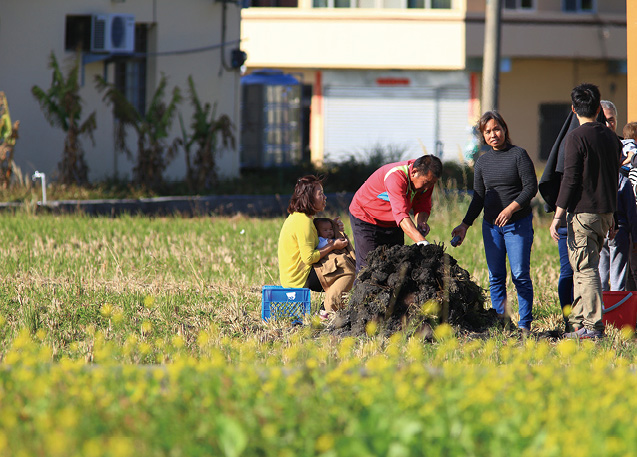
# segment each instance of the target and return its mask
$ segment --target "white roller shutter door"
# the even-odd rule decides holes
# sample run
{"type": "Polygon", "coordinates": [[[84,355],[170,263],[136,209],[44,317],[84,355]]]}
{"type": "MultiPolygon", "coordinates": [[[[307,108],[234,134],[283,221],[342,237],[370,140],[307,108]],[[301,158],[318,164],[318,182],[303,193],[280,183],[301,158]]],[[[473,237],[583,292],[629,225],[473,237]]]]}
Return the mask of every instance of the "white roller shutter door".
{"type": "Polygon", "coordinates": [[[440,88],[439,97],[438,119],[439,121],[438,137],[440,142],[440,146],[443,153],[441,157],[443,161],[463,161],[464,150],[472,140],[472,127],[469,116],[469,89],[464,87],[460,88],[440,88]]]}
{"type": "Polygon", "coordinates": [[[328,87],[325,91],[324,105],[325,109],[325,117],[324,144],[326,161],[339,162],[352,156],[362,157],[376,145],[398,147],[405,149],[404,159],[422,155],[421,142],[428,152],[433,152],[435,144],[435,107],[434,90],[425,88],[371,88],[349,87],[328,87]]]}
{"type": "Polygon", "coordinates": [[[442,153],[443,161],[461,159],[460,153],[470,140],[469,109],[469,87],[457,87],[440,89],[424,87],[364,87],[326,86],[324,93],[324,158],[330,162],[339,162],[347,159],[351,156],[362,158],[376,145],[395,148],[399,147],[405,150],[404,159],[418,157],[423,154],[423,146],[429,154],[442,153]]]}

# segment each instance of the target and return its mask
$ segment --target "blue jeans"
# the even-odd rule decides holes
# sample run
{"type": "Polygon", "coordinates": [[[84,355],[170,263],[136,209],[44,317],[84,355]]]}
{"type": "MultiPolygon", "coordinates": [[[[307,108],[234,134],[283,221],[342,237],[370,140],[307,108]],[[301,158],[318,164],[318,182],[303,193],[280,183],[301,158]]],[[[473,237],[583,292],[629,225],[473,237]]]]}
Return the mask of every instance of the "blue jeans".
{"type": "Polygon", "coordinates": [[[490,291],[492,306],[500,314],[505,313],[507,299],[506,288],[507,275],[506,260],[508,256],[513,282],[517,290],[520,316],[519,327],[529,329],[532,321],[533,287],[530,275],[530,258],[534,235],[532,223],[532,214],[522,219],[502,227],[483,221],[483,239],[487,263],[489,271],[490,291]]]}
{"type": "Polygon", "coordinates": [[[626,227],[620,226],[617,231],[613,240],[606,238],[600,252],[599,271],[603,291],[622,291],[626,290],[626,282],[629,271],[629,258],[631,250],[631,246],[630,235],[626,227]]]}
{"type": "Polygon", "coordinates": [[[573,271],[569,261],[567,241],[567,227],[559,227],[557,230],[559,236],[558,245],[558,249],[560,257],[560,274],[558,282],[558,294],[561,307],[571,306],[573,302],[573,271]]]}

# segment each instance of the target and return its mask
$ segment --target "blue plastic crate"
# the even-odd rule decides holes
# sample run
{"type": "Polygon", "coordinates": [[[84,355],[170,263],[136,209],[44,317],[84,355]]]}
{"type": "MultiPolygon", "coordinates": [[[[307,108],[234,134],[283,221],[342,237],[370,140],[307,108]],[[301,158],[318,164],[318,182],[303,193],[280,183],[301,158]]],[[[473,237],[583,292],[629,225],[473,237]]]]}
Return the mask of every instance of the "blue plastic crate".
{"type": "Polygon", "coordinates": [[[266,285],[262,287],[262,319],[267,320],[271,317],[275,319],[292,319],[296,321],[302,320],[304,314],[310,314],[311,306],[310,289],[306,288],[285,288],[281,286],[266,285]]]}

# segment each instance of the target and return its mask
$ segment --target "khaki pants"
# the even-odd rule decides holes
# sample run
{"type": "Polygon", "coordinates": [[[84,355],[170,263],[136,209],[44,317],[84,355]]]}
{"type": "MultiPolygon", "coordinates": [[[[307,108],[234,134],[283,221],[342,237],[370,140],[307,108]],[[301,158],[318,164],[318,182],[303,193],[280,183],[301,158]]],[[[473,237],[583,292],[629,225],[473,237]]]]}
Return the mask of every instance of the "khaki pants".
{"type": "Polygon", "coordinates": [[[570,263],[573,270],[574,292],[574,300],[568,322],[573,326],[603,331],[604,327],[602,320],[602,288],[598,268],[601,249],[606,235],[613,222],[613,213],[604,214],[582,213],[573,214],[569,213],[567,218],[568,228],[567,243],[570,263]]]}
{"type": "Polygon", "coordinates": [[[340,310],[344,305],[343,294],[347,292],[351,289],[355,279],[355,274],[345,274],[338,277],[329,287],[325,292],[324,307],[327,312],[340,310]]]}

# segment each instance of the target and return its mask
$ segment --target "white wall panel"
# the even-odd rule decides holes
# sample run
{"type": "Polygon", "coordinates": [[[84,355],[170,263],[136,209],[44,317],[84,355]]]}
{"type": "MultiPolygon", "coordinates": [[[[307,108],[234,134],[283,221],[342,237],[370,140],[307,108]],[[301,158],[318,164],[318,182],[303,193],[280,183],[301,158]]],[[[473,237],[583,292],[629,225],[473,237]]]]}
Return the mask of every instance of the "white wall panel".
{"type": "MultiPolygon", "coordinates": [[[[448,87],[411,86],[407,87],[386,87],[334,85],[327,84],[324,88],[324,157],[327,162],[340,162],[353,156],[362,160],[375,146],[405,150],[404,158],[414,158],[426,153],[439,155],[445,161],[462,161],[462,152],[471,139],[471,127],[469,119],[469,91],[468,82],[459,84],[456,77],[453,85],[448,87]]],[[[347,79],[347,75],[340,75],[341,82],[347,79]]]]}

